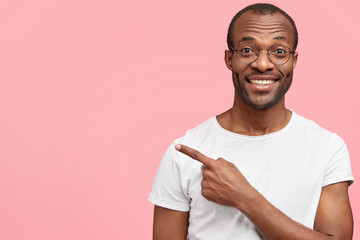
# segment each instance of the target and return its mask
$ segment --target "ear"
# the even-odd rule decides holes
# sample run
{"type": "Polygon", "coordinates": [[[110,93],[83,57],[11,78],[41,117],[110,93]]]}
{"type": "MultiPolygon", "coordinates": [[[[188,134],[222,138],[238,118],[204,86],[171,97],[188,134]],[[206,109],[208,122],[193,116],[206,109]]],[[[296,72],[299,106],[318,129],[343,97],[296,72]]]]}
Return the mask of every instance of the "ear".
{"type": "Polygon", "coordinates": [[[292,66],[293,64],[293,70],[295,67],[297,62],[298,56],[298,52],[295,52],[293,55],[293,61],[292,66]]]}
{"type": "Polygon", "coordinates": [[[229,51],[230,50],[225,50],[225,54],[224,59],[226,65],[229,70],[232,70],[232,62],[233,52],[229,51]]]}

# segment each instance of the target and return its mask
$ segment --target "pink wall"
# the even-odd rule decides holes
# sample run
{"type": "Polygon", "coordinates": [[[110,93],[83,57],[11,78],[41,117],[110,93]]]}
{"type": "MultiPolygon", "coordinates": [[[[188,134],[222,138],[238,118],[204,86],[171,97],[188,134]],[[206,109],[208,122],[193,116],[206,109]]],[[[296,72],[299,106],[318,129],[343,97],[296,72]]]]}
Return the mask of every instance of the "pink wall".
{"type": "MultiPolygon", "coordinates": [[[[54,0],[0,1],[0,192],[0,239],[8,240],[137,239],[150,239],[152,224],[152,205],[146,200],[161,156],[172,140],[183,135],[185,131],[213,115],[220,113],[231,106],[233,93],[230,73],[223,63],[227,27],[233,15],[241,8],[254,1],[169,1],[165,0],[143,1],[129,1],[125,4],[118,0],[86,1],[54,0]]],[[[298,26],[300,36],[299,59],[292,88],[287,97],[287,106],[338,134],[347,142],[352,160],[353,173],[356,179],[360,179],[359,114],[359,67],[360,45],[358,1],[352,0],[337,1],[319,0],[287,1],[278,0],[274,2],[292,15],[298,26]]],[[[360,184],[356,182],[349,188],[355,221],[355,239],[360,239],[360,184]]]]}

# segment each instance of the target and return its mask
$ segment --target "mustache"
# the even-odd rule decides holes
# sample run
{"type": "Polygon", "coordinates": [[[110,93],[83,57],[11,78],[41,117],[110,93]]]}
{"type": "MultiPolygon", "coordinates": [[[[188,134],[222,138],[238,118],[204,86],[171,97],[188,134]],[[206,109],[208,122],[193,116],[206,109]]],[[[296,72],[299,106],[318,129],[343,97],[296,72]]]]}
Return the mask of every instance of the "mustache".
{"type": "Polygon", "coordinates": [[[258,72],[253,72],[246,75],[245,74],[245,78],[249,78],[248,77],[256,75],[257,76],[274,76],[278,78],[280,78],[283,76],[279,74],[276,74],[268,72],[260,72],[256,71],[258,72]]]}

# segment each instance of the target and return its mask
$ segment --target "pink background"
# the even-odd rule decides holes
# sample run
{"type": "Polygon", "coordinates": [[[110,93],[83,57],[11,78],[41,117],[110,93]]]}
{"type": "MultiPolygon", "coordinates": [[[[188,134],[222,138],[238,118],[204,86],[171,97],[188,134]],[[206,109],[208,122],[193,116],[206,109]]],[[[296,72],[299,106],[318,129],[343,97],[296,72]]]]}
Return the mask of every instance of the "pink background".
{"type": "MultiPolygon", "coordinates": [[[[89,1],[49,0],[2,0],[0,4],[0,171],[0,240],[95,239],[151,239],[153,205],[146,201],[161,157],[168,145],[186,131],[212,116],[232,106],[233,90],[230,73],[223,62],[227,28],[232,16],[240,9],[253,1],[130,1],[126,3],[116,0],[89,1]]],[[[290,1],[277,0],[273,2],[292,15],[299,29],[299,60],[296,68],[293,86],[287,96],[287,106],[304,116],[312,119],[324,127],[339,134],[347,143],[350,152],[354,177],[360,179],[359,114],[359,67],[360,45],[358,0],[335,1],[321,0],[290,1]]],[[[360,185],[356,181],[349,189],[355,221],[355,239],[360,239],[360,185]]]]}

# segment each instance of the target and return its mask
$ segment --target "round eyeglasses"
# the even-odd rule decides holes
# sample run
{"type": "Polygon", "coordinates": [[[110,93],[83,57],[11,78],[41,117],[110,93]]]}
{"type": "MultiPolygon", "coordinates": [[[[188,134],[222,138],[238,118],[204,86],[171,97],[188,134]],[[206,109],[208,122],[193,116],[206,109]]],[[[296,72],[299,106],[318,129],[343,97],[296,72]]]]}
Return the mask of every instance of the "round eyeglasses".
{"type": "Polygon", "coordinates": [[[242,44],[236,49],[231,48],[231,50],[235,51],[236,55],[240,62],[244,63],[245,64],[250,64],[256,61],[260,53],[260,50],[265,50],[267,51],[267,55],[269,59],[273,64],[278,65],[282,65],[286,63],[290,58],[291,54],[295,53],[295,51],[290,51],[290,50],[287,46],[281,45],[274,45],[272,46],[268,49],[259,49],[256,45],[248,43],[244,43],[246,44],[242,44]]]}

